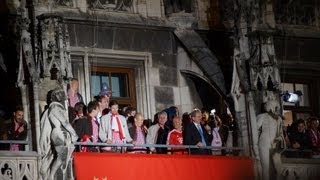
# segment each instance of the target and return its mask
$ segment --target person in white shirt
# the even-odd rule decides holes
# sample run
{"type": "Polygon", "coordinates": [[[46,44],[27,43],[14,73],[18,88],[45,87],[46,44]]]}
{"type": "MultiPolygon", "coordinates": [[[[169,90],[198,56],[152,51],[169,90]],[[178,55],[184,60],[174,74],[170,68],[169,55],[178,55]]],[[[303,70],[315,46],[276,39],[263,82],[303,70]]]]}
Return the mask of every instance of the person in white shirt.
{"type": "MultiPolygon", "coordinates": [[[[132,139],[129,133],[126,120],[124,116],[120,115],[118,112],[119,107],[117,101],[113,100],[112,100],[109,105],[111,111],[107,114],[103,116],[102,116],[100,124],[99,135],[100,138],[102,142],[104,142],[108,144],[120,144],[131,143],[132,139]]],[[[110,146],[106,148],[102,148],[103,151],[109,151],[111,150],[110,146]]],[[[117,152],[121,150],[121,148],[113,148],[111,149],[117,152]]]]}

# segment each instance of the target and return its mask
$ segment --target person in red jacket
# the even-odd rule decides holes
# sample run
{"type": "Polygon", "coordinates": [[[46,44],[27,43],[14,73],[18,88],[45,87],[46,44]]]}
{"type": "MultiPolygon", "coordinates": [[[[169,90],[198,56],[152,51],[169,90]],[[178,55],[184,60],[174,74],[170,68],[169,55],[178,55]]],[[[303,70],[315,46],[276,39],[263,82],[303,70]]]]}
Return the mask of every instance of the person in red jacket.
{"type": "MultiPolygon", "coordinates": [[[[173,123],[174,129],[169,132],[167,140],[167,145],[183,145],[183,141],[182,126],[182,120],[179,116],[175,116],[173,119],[173,123]]],[[[184,153],[184,149],[182,148],[168,148],[168,154],[182,154],[184,153]]]]}

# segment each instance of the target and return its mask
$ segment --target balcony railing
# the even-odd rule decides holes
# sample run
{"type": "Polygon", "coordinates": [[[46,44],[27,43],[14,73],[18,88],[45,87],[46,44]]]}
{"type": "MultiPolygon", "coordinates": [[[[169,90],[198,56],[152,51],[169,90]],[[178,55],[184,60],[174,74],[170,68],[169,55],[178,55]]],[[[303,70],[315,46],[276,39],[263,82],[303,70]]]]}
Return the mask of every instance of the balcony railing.
{"type": "MultiPolygon", "coordinates": [[[[244,150],[244,148],[240,147],[221,147],[209,146],[199,147],[195,145],[175,145],[155,144],[145,144],[141,145],[125,144],[112,144],[102,143],[82,142],[76,142],[75,145],[79,147],[79,149],[84,146],[94,146],[102,148],[105,147],[117,148],[121,150],[118,152],[124,152],[124,149],[127,148],[133,148],[133,147],[137,148],[136,150],[139,151],[140,151],[145,148],[168,148],[172,150],[177,150],[187,152],[190,154],[191,149],[205,149],[217,151],[223,150],[227,154],[232,154],[230,153],[239,154],[237,153],[244,150]]],[[[135,149],[129,149],[133,151],[134,151],[135,149]]]]}

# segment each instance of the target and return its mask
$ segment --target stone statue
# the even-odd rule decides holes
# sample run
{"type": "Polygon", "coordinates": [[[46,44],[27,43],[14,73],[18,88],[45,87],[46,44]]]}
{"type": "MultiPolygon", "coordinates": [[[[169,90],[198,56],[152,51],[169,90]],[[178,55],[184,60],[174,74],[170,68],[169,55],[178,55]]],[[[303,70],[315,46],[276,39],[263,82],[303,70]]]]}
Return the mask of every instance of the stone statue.
{"type": "Polygon", "coordinates": [[[69,122],[68,117],[66,110],[64,106],[66,99],[66,95],[62,88],[57,88],[51,91],[51,102],[47,110],[43,114],[41,121],[41,125],[40,142],[39,142],[41,158],[40,171],[40,175],[41,179],[46,180],[56,180],[73,179],[72,172],[71,156],[74,149],[74,143],[78,138],[74,130],[69,122]]]}
{"type": "Polygon", "coordinates": [[[259,156],[262,169],[262,176],[264,180],[269,180],[270,178],[270,173],[273,166],[272,167],[270,162],[271,156],[274,153],[280,142],[282,146],[284,141],[284,140],[282,128],[282,119],[280,115],[279,114],[280,110],[278,102],[274,100],[270,100],[266,102],[265,107],[266,113],[263,113],[257,116],[257,126],[259,133],[258,145],[259,149],[259,156]]]}

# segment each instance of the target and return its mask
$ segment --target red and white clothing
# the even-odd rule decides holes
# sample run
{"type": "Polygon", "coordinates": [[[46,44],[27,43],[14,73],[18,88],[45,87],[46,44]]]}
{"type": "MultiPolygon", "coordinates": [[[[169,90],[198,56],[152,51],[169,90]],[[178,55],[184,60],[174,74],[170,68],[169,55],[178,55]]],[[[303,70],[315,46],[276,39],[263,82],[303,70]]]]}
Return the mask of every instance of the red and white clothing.
{"type": "Polygon", "coordinates": [[[107,140],[111,140],[113,144],[117,144],[122,143],[131,142],[132,140],[128,131],[127,123],[125,117],[121,115],[108,113],[101,118],[99,133],[99,136],[102,142],[106,142],[107,140]]]}
{"type": "MultiPolygon", "coordinates": [[[[183,145],[183,138],[182,131],[180,130],[175,129],[171,130],[168,134],[167,141],[167,145],[183,145]]],[[[171,148],[172,155],[173,154],[183,154],[183,149],[179,148],[171,148]]]]}
{"type": "MultiPolygon", "coordinates": [[[[95,117],[92,117],[89,115],[81,118],[76,121],[75,122],[74,127],[76,132],[79,137],[81,142],[98,142],[99,138],[99,124],[96,119],[95,117]]],[[[98,148],[97,147],[89,146],[82,146],[81,148],[81,152],[96,152],[98,148]]]]}

